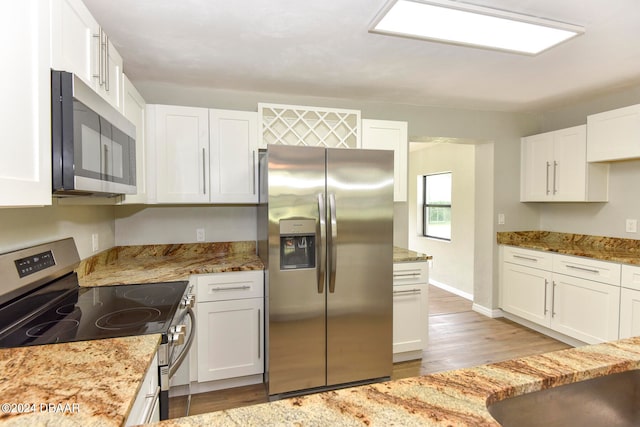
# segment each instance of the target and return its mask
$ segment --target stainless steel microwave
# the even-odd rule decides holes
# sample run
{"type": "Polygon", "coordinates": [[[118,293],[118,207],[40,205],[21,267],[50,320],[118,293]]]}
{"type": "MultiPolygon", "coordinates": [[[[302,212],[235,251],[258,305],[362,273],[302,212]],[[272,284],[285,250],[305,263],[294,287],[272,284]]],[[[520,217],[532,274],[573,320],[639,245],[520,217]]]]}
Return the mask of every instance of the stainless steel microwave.
{"type": "Polygon", "coordinates": [[[53,195],[58,197],[73,196],[113,196],[121,194],[136,194],[135,126],[98,94],[80,79],[71,73],[52,70],[51,88],[52,92],[52,173],[53,195]]]}

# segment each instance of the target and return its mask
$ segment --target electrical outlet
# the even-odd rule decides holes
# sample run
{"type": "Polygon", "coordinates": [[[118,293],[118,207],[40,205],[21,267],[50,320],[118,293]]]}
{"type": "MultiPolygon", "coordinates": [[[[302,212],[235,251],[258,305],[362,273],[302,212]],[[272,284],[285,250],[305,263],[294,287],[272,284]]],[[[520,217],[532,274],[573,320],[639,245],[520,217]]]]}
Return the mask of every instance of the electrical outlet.
{"type": "Polygon", "coordinates": [[[504,225],[505,223],[505,217],[504,213],[499,213],[498,216],[498,225],[504,225]]]}
{"type": "Polygon", "coordinates": [[[93,233],[91,237],[92,237],[92,250],[93,252],[97,252],[99,249],[99,236],[97,233],[93,233]]]}
{"type": "Polygon", "coordinates": [[[637,231],[637,220],[635,219],[626,219],[626,232],[632,233],[636,233],[637,231]]]}
{"type": "Polygon", "coordinates": [[[203,228],[200,228],[196,229],[196,238],[197,242],[204,242],[205,240],[205,229],[203,228]]]}

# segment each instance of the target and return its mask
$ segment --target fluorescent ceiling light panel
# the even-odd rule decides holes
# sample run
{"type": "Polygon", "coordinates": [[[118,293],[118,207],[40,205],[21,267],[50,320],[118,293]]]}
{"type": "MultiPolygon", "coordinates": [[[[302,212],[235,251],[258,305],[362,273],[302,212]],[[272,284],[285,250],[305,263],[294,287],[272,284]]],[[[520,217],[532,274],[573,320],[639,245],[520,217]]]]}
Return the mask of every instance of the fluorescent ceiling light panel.
{"type": "Polygon", "coordinates": [[[425,39],[442,42],[503,50],[535,55],[584,32],[584,28],[577,26],[511,12],[449,0],[430,0],[426,1],[396,0],[374,23],[371,32],[425,39]]]}

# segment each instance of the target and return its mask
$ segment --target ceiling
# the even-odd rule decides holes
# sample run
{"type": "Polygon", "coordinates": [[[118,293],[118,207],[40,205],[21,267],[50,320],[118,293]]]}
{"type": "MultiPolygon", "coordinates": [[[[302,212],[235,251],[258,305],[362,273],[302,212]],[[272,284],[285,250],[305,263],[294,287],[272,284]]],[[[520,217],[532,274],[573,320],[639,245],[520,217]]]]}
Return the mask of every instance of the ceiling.
{"type": "Polygon", "coordinates": [[[640,0],[473,0],[472,3],[580,25],[586,28],[586,33],[536,57],[369,33],[369,26],[388,0],[327,0],[313,1],[291,0],[83,0],[97,20],[101,24],[124,59],[124,71],[133,82],[170,82],[175,84],[231,90],[341,98],[392,103],[502,111],[539,111],[615,89],[640,83],[640,0]]]}

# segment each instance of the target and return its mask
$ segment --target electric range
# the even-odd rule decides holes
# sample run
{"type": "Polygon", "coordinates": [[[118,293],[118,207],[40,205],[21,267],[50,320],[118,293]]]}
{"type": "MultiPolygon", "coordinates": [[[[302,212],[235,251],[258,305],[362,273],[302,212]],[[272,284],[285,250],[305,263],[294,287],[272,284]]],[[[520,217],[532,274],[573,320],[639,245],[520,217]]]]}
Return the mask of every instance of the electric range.
{"type": "Polygon", "coordinates": [[[117,285],[94,287],[80,287],[77,274],[74,270],[79,264],[79,256],[73,239],[69,238],[7,253],[0,255],[0,348],[6,348],[151,334],[161,334],[161,342],[158,352],[158,419],[168,419],[168,400],[169,380],[186,356],[194,336],[195,320],[192,308],[195,302],[187,281],[117,285]]]}

